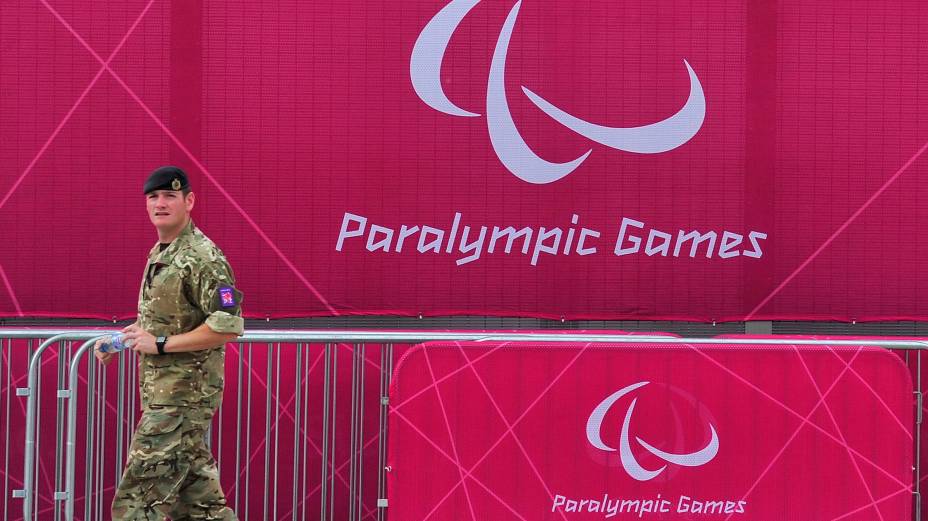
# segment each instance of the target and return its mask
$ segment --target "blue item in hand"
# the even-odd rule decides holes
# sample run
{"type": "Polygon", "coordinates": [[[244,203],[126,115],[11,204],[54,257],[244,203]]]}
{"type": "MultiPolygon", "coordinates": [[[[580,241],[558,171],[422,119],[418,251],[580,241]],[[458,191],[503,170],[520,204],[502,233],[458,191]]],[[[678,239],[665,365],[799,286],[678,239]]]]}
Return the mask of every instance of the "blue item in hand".
{"type": "Polygon", "coordinates": [[[105,336],[101,345],[99,350],[102,352],[106,352],[110,353],[122,351],[130,348],[132,345],[128,345],[123,341],[124,337],[123,333],[120,332],[105,336]]]}

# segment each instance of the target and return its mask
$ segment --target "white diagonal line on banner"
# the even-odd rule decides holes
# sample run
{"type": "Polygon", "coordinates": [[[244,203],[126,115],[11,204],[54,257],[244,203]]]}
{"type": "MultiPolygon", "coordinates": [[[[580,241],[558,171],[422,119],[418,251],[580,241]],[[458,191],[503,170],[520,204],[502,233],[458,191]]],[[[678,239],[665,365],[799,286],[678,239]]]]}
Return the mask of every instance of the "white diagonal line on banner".
{"type": "MultiPolygon", "coordinates": [[[[513,441],[516,443],[531,469],[543,487],[546,493],[553,502],[554,498],[547,483],[538,470],[533,460],[519,438],[513,430],[513,426],[508,420],[497,402],[488,388],[484,380],[476,369],[473,364],[467,364],[482,388],[487,398],[503,422],[508,432],[512,434],[513,441]]],[[[468,359],[459,341],[455,343],[464,360],[468,359]]],[[[566,515],[563,510],[559,510],[560,517],[566,521],[566,515]]]]}
{"type": "Polygon", "coordinates": [[[104,68],[155,123],[204,175],[260,237],[275,253],[314,296],[334,316],[340,316],[338,312],[306,278],[286,255],[209,171],[189,150],[164,123],[131,88],[93,49],[59,13],[45,0],[39,0],[59,21],[85,48],[104,68]]]}
{"type": "MultiPolygon", "coordinates": [[[[408,418],[400,411],[392,411],[394,415],[405,423],[428,444],[451,463],[455,463],[454,458],[449,455],[416,425],[413,421],[408,418]]],[[[489,488],[478,478],[469,473],[465,472],[465,477],[470,479],[480,486],[486,491],[503,506],[523,521],[527,521],[525,517],[520,514],[516,510],[489,488]]],[[[460,482],[453,486],[453,490],[462,484],[460,482]]]]}
{"type": "Polygon", "coordinates": [[[491,355],[508,344],[508,342],[491,349],[472,360],[467,361],[465,365],[450,372],[433,383],[428,385],[409,396],[400,403],[391,407],[391,410],[397,410],[404,407],[408,403],[432,389],[432,388],[466,370],[467,370],[467,367],[491,355]]]}
{"type": "Polygon", "coordinates": [[[0,210],[2,208],[28,175],[72,116],[76,110],[81,104],[103,74],[108,68],[110,62],[114,59],[145,16],[155,0],[150,0],[123,37],[91,81],[85,88],[73,105],[56,127],[37,153],[14,183],[0,202],[0,210]]]}
{"type": "MultiPolygon", "coordinates": [[[[548,495],[553,500],[549,487],[538,471],[533,461],[522,444],[520,440],[513,431],[513,427],[503,413],[501,409],[493,398],[491,393],[487,387],[472,363],[466,363],[465,366],[470,368],[483,389],[487,398],[494,407],[507,428],[507,432],[512,433],[512,437],[515,442],[548,495]]],[[[425,517],[426,519],[431,517],[463,482],[463,479],[456,484],[437,502],[429,513],[425,517]]],[[[465,353],[459,342],[455,342],[464,360],[468,362],[468,358],[465,353]]],[[[566,514],[562,511],[558,511],[562,518],[566,520],[566,514]]],[[[476,468],[476,464],[468,474],[476,468]]],[[[487,456],[485,454],[481,461],[487,456]]]]}
{"type": "MultiPolygon", "coordinates": [[[[470,469],[465,469],[465,476],[475,480],[473,473],[494,450],[498,446],[511,435],[515,438],[516,436],[513,430],[529,413],[555,385],[589,347],[591,344],[587,343],[565,366],[526,408],[519,417],[507,426],[507,430],[485,451],[484,455],[473,464],[470,469]]],[[[445,501],[450,495],[450,491],[439,501],[439,505],[445,501]]],[[[452,490],[463,483],[463,479],[452,487],[452,490]]],[[[471,365],[479,359],[468,361],[466,365],[471,365]]],[[[437,509],[436,506],[433,511],[437,509]]]]}
{"type": "Polygon", "coordinates": [[[903,423],[896,413],[889,406],[882,397],[870,384],[865,378],[852,367],[849,366],[848,362],[841,357],[838,352],[834,350],[834,346],[827,346],[832,354],[848,367],[850,371],[858,380],[863,385],[864,385],[873,396],[893,419],[907,437],[912,440],[913,436],[909,429],[903,423]]]}
{"type": "MultiPolygon", "coordinates": [[[[886,501],[900,494],[909,492],[911,492],[908,486],[898,490],[881,498],[880,499],[869,504],[864,505],[846,513],[832,519],[831,521],[839,521],[850,516],[886,501]]],[[[918,521],[922,520],[914,520],[918,521]]]]}
{"type": "MultiPolygon", "coordinates": [[[[850,366],[847,360],[844,360],[836,350],[833,345],[824,346],[842,363],[872,395],[880,404],[900,428],[907,438],[913,440],[913,435],[909,428],[905,426],[903,422],[886,402],[877,390],[875,390],[867,379],[860,374],[857,370],[850,366]]],[[[866,343],[862,343],[861,346],[866,346],[866,343]]],[[[812,337],[818,340],[819,337],[812,337]]]]}
{"type": "MultiPolygon", "coordinates": [[[[434,386],[435,393],[438,400],[439,406],[449,439],[460,479],[463,485],[471,517],[473,521],[477,521],[474,511],[473,505],[468,487],[464,478],[463,469],[457,449],[457,445],[454,434],[451,428],[444,402],[439,385],[434,386]]],[[[435,382],[435,375],[428,352],[429,348],[423,348],[423,352],[432,381],[435,382]]]]}
{"type": "MultiPolygon", "coordinates": [[[[872,504],[875,501],[871,487],[864,477],[855,457],[851,454],[846,438],[843,434],[841,427],[836,420],[827,401],[806,362],[802,356],[797,346],[792,346],[817,394],[819,395],[820,402],[824,407],[831,421],[844,445],[848,456],[861,482],[867,493],[872,504]]],[[[880,520],[883,521],[882,511],[874,505],[874,507],[880,520]]],[[[842,371],[835,383],[841,379],[846,372],[842,371]]],[[[849,363],[846,367],[850,367],[849,363]]]]}
{"type": "MultiPolygon", "coordinates": [[[[819,399],[801,420],[796,428],[777,453],[771,459],[767,466],[757,477],[741,498],[743,500],[747,498],[767,475],[783,454],[789,447],[806,425],[817,426],[809,420],[831,391],[838,383],[847,371],[847,366],[839,374],[824,393],[819,393],[819,399]]],[[[795,411],[785,406],[781,405],[786,410],[795,414],[795,411]]],[[[727,521],[735,514],[729,514],[724,520],[727,521]]],[[[761,390],[755,389],[765,395],[761,390]]],[[[767,396],[772,401],[773,397],[767,396]]],[[[858,355],[854,353],[854,359],[858,355]]],[[[775,403],[780,404],[774,400],[775,403]]]]}
{"type": "Polygon", "coordinates": [[[800,273],[848,227],[884,192],[928,149],[928,142],[927,142],[892,176],[859,208],[818,248],[756,306],[743,320],[749,321],[773,298],[800,273]]]}
{"type": "MultiPolygon", "coordinates": [[[[753,483],[742,496],[740,500],[744,500],[749,496],[775,465],[783,454],[806,425],[815,425],[809,420],[818,408],[847,371],[847,366],[834,380],[829,388],[823,393],[819,393],[820,397],[818,401],[801,420],[790,437],[785,442],[778,452],[772,458],[765,469],[760,473],[753,483]]],[[[735,514],[730,514],[724,519],[727,521],[735,514]]],[[[795,412],[790,409],[783,407],[790,412],[795,412]]],[[[854,358],[858,355],[855,353],[854,358]]]]}
{"type": "MultiPolygon", "coordinates": [[[[24,315],[17,297],[8,278],[5,273],[5,272],[0,264],[0,276],[11,299],[17,312],[18,316],[23,317],[24,315]]],[[[0,203],[0,207],[2,207],[2,203],[0,203]]]]}
{"type": "Polygon", "coordinates": [[[528,521],[517,511],[513,508],[507,503],[503,501],[497,494],[480,480],[475,479],[473,476],[467,476],[472,480],[479,486],[484,489],[484,491],[493,497],[498,501],[512,513],[522,521],[528,521]]]}
{"type": "MultiPolygon", "coordinates": [[[[763,396],[787,412],[799,418],[803,425],[808,425],[835,442],[841,444],[840,440],[830,433],[826,431],[821,427],[791,408],[761,389],[756,385],[716,360],[692,344],[684,344],[689,348],[744,384],[763,396]]],[[[862,460],[875,468],[901,486],[906,485],[894,475],[877,464],[855,449],[851,448],[849,449],[862,460]]],[[[826,393],[830,392],[830,388],[826,393]]]]}

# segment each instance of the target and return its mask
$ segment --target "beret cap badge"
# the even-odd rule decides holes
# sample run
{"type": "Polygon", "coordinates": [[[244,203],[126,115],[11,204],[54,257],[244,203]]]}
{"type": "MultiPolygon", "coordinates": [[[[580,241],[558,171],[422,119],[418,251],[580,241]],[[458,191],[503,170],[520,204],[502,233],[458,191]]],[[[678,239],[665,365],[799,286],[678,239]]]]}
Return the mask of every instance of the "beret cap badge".
{"type": "Polygon", "coordinates": [[[179,178],[175,178],[172,182],[171,184],[171,188],[176,191],[176,190],[180,190],[182,186],[182,182],[179,178]]]}

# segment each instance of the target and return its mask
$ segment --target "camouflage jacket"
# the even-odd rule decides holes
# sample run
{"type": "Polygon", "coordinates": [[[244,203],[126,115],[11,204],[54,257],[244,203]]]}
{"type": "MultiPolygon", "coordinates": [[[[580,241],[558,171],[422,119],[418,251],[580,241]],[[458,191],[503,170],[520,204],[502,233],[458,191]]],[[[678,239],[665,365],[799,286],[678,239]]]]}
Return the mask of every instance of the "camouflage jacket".
{"type": "MultiPolygon", "coordinates": [[[[236,288],[233,273],[221,250],[191,222],[163,252],[157,243],[149,254],[141,285],[138,304],[138,323],[141,328],[155,336],[170,336],[188,332],[205,323],[216,332],[242,334],[244,325],[240,307],[242,295],[236,288]]],[[[195,406],[217,408],[221,400],[224,372],[224,345],[211,349],[161,355],[139,355],[139,383],[143,408],[151,405],[195,406]]]]}

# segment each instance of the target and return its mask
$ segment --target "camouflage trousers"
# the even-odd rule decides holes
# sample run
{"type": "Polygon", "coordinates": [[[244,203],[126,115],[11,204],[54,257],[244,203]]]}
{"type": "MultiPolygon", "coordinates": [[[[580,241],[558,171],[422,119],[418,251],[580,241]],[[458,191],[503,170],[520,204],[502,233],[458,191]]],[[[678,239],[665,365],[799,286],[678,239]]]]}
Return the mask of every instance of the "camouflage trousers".
{"type": "Polygon", "coordinates": [[[192,407],[164,406],[151,406],[145,409],[134,436],[126,468],[115,495],[112,507],[112,520],[117,521],[162,521],[166,516],[174,521],[199,520],[237,520],[234,512],[228,507],[220,485],[216,463],[205,442],[205,434],[213,415],[214,410],[192,407]]]}

